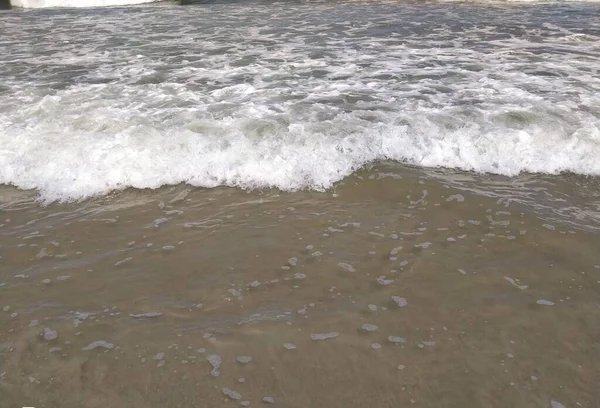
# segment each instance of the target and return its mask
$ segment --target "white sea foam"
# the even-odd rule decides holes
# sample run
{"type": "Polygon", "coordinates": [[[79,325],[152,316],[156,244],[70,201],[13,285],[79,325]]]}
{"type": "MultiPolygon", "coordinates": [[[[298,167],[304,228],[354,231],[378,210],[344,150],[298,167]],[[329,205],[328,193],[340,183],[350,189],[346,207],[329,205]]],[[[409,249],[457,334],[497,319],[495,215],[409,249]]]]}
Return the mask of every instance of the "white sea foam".
{"type": "Polygon", "coordinates": [[[325,2],[312,4],[193,7],[148,9],[132,18],[112,10],[89,15],[83,25],[77,15],[29,16],[4,22],[0,32],[9,32],[0,64],[0,183],[39,191],[44,201],[76,200],[127,188],[154,188],[182,183],[205,187],[225,185],[246,188],[327,189],[363,165],[388,159],[429,167],[447,167],[513,176],[522,172],[600,174],[600,78],[596,75],[598,55],[598,22],[586,14],[576,23],[591,30],[587,33],[559,13],[503,10],[501,19],[524,23],[519,32],[500,24],[479,24],[482,18],[494,22],[496,11],[465,5],[460,21],[443,5],[350,2],[333,4],[325,2]],[[170,25],[168,33],[156,31],[160,21],[170,25]],[[440,29],[427,29],[432,19],[440,22],[440,29]],[[55,33],[47,38],[36,33],[40,29],[55,33]],[[543,36],[544,42],[532,42],[529,37],[543,36]],[[119,34],[121,45],[107,32],[119,34]],[[443,27],[459,24],[458,32],[443,27]]]}
{"type": "Polygon", "coordinates": [[[22,8],[74,8],[97,7],[132,5],[154,2],[158,0],[10,0],[12,6],[22,8]]]}

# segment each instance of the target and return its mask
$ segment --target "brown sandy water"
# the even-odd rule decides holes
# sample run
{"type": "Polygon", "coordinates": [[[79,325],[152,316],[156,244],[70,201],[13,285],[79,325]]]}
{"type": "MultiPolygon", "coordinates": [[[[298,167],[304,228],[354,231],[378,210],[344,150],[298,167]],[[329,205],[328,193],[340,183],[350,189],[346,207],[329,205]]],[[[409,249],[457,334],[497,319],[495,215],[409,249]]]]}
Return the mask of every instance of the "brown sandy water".
{"type": "Polygon", "coordinates": [[[195,189],[180,186],[152,191],[131,190],[78,204],[39,205],[32,194],[3,186],[0,197],[0,407],[235,407],[248,400],[252,406],[270,405],[270,396],[279,407],[600,407],[600,244],[596,180],[571,177],[523,177],[511,180],[417,170],[392,165],[379,167],[348,178],[333,191],[284,193],[275,191],[249,192],[231,188],[195,189]]]}

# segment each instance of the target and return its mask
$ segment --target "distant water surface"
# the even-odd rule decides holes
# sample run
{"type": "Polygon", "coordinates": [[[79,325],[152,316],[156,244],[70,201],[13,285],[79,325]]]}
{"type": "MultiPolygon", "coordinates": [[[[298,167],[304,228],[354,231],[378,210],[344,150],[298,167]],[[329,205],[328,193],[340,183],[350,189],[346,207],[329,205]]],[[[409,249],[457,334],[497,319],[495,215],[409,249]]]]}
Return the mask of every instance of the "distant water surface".
{"type": "Polygon", "coordinates": [[[151,188],[182,183],[198,186],[274,187],[285,190],[326,189],[366,164],[391,160],[427,167],[445,167],[514,176],[522,172],[600,175],[600,5],[593,3],[455,3],[383,1],[257,2],[208,2],[180,8],[172,3],[137,7],[66,10],[5,11],[0,16],[0,78],[0,183],[38,190],[44,200],[69,200],[101,195],[128,187],[151,188]]]}

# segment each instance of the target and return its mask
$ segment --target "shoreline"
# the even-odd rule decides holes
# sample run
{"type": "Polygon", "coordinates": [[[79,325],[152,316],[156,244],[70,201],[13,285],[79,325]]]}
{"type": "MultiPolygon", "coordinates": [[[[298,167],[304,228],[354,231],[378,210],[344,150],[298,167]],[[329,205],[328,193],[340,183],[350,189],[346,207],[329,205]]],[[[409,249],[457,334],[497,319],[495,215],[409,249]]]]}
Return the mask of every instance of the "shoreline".
{"type": "MultiPolygon", "coordinates": [[[[86,406],[163,407],[198,402],[221,408],[247,400],[259,405],[265,396],[289,407],[302,407],[315,401],[328,406],[363,407],[368,400],[377,407],[415,403],[427,407],[442,399],[452,405],[521,406],[529,401],[594,407],[594,353],[600,266],[597,256],[600,234],[548,221],[525,209],[520,202],[479,194],[408,168],[392,173],[385,167],[357,175],[329,193],[246,192],[233,188],[193,189],[180,186],[152,191],[126,191],[111,198],[77,204],[54,204],[44,208],[24,201],[2,209],[10,220],[0,222],[0,293],[2,297],[0,353],[4,361],[0,389],[10,402],[26,401],[31,405],[72,408],[84,401],[86,406]],[[215,354],[221,362],[215,376],[214,369],[215,354]],[[146,393],[148,386],[160,392],[146,393]]],[[[518,189],[541,191],[543,183],[518,189]]],[[[501,194],[506,198],[507,187],[493,182],[501,194]]]]}

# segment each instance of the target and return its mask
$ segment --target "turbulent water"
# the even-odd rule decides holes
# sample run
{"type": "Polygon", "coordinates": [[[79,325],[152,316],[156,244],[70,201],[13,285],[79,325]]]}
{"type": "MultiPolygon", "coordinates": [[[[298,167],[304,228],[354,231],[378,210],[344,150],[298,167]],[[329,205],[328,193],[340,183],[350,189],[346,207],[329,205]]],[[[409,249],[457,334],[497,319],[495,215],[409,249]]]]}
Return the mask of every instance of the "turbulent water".
{"type": "Polygon", "coordinates": [[[600,174],[600,6],[589,3],[539,5],[336,1],[332,2],[226,2],[182,7],[171,4],[122,9],[5,11],[0,17],[0,183],[38,190],[47,201],[80,199],[130,187],[151,188],[184,182],[196,186],[276,187],[284,190],[327,189],[362,166],[389,159],[427,167],[447,167],[513,176],[522,172],[600,174]]]}
{"type": "Polygon", "coordinates": [[[182,6],[173,2],[114,8],[7,10],[0,17],[0,408],[155,408],[260,406],[372,408],[405,407],[599,407],[600,255],[600,3],[490,3],[378,1],[215,1],[182,6]]]}
{"type": "Polygon", "coordinates": [[[14,7],[25,8],[70,8],[93,7],[122,6],[125,5],[133,5],[153,2],[157,0],[10,0],[10,4],[14,7]]]}

